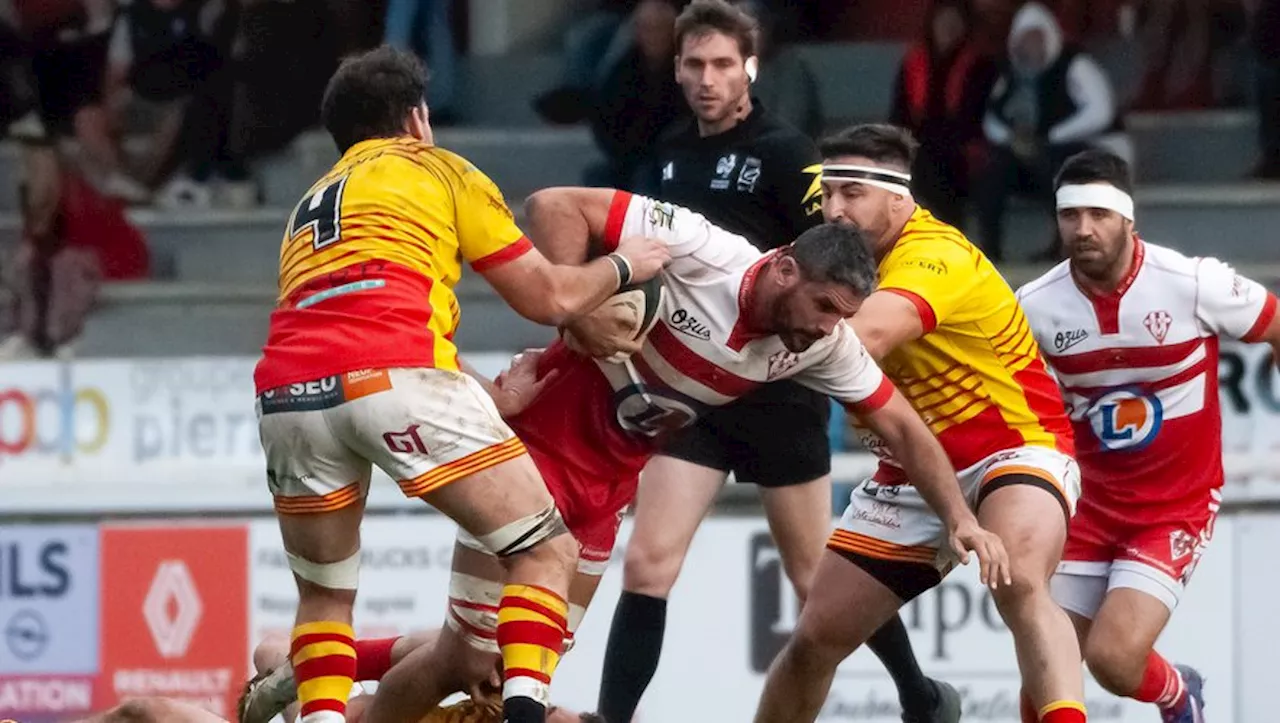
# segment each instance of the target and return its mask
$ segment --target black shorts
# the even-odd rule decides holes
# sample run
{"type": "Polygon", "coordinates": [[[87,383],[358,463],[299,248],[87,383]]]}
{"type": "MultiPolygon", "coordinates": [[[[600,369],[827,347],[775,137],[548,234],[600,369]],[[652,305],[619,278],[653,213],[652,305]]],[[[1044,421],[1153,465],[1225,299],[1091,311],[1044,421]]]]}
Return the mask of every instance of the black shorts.
{"type": "Polygon", "coordinates": [[[767,487],[780,487],[804,483],[831,473],[831,454],[828,427],[830,415],[830,401],[826,396],[793,382],[785,381],[766,384],[749,395],[710,412],[689,428],[682,430],[667,443],[661,454],[726,472],[733,472],[737,481],[767,487]]]}

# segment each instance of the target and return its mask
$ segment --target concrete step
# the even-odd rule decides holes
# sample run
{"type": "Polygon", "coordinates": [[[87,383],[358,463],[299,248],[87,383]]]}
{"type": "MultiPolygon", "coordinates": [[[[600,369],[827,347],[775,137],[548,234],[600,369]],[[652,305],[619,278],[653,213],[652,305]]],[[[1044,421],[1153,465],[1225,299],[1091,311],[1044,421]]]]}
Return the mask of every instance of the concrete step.
{"type": "MultiPolygon", "coordinates": [[[[249,283],[124,282],[105,285],[99,304],[74,349],[77,355],[90,357],[210,355],[252,355],[258,353],[266,337],[269,316],[275,302],[275,291],[271,286],[249,283]]],[[[516,315],[483,281],[472,276],[459,285],[457,290],[466,318],[454,339],[462,349],[472,352],[508,351],[544,345],[554,338],[554,330],[530,322],[516,315]]]]}
{"type": "Polygon", "coordinates": [[[1239,181],[1247,177],[1259,158],[1257,114],[1250,110],[1225,110],[1187,113],[1135,113],[1127,117],[1127,128],[1134,143],[1137,161],[1135,171],[1140,182],[1167,182],[1200,183],[1239,181]]]}
{"type": "MultiPolygon", "coordinates": [[[[203,355],[257,355],[266,336],[268,318],[276,300],[274,287],[263,284],[170,282],[112,283],[104,286],[98,306],[74,348],[77,355],[86,358],[203,355]]],[[[544,345],[554,338],[554,331],[518,317],[478,276],[467,275],[457,289],[464,311],[463,320],[455,338],[464,354],[505,353],[544,345]]],[[[1280,262],[1241,265],[1238,271],[1267,285],[1274,290],[1280,290],[1280,262]]],[[[1041,275],[1049,266],[1042,264],[1008,264],[1001,271],[1015,288],[1041,275]]]]}
{"type": "MultiPolygon", "coordinates": [[[[274,285],[276,279],[279,244],[290,209],[281,207],[239,211],[211,210],[176,213],[133,209],[129,217],[145,231],[153,253],[155,278],[214,283],[274,285]]],[[[1137,194],[1139,231],[1148,239],[1192,253],[1214,255],[1236,262],[1269,262],[1280,258],[1280,250],[1272,239],[1270,229],[1280,228],[1280,184],[1250,183],[1211,186],[1169,184],[1144,186],[1137,194]]],[[[1023,260],[1045,247],[1054,231],[1049,211],[1018,202],[1008,214],[1007,257],[1012,261],[1023,260]]],[[[13,213],[0,215],[0,251],[17,243],[20,220],[13,213]]],[[[524,195],[507,193],[510,204],[518,213],[524,195]]]]}

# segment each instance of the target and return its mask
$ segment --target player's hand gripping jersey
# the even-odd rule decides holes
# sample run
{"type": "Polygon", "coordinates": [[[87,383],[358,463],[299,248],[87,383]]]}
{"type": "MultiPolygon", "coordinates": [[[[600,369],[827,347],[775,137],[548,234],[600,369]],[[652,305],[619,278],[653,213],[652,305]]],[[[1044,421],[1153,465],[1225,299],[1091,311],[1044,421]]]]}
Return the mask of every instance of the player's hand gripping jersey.
{"type": "Polygon", "coordinates": [[[529,448],[587,558],[594,551],[609,558],[620,513],[634,496],[639,473],[666,433],[688,425],[704,410],[730,402],[762,384],[788,377],[834,398],[854,410],[876,409],[888,401],[893,389],[848,325],[839,324],[835,332],[798,355],[787,350],[777,335],[750,335],[743,324],[757,274],[768,258],[743,238],[720,229],[692,210],[618,191],[609,214],[605,242],[611,248],[624,236],[641,235],[666,240],[673,259],[661,276],[667,292],[660,318],[639,351],[623,364],[596,361],[574,353],[557,341],[540,359],[540,373],[561,372],[528,409],[509,422],[529,448]]]}
{"type": "MultiPolygon", "coordinates": [[[[1044,366],[1027,321],[1008,284],[991,263],[956,229],[935,219],[927,210],[918,207],[892,249],[879,263],[879,289],[898,294],[914,302],[924,326],[924,335],[897,348],[881,359],[881,366],[939,439],[956,469],[963,471],[997,452],[1025,447],[1056,449],[1067,455],[1073,454],[1072,435],[1056,385],[1044,366]]],[[[864,443],[883,460],[875,479],[880,485],[906,482],[901,468],[872,434],[860,429],[864,443]]]]}
{"type": "Polygon", "coordinates": [[[1076,435],[1083,480],[1081,511],[1124,525],[1138,516],[1147,523],[1203,517],[1218,505],[1215,491],[1222,485],[1221,428],[1218,389],[1218,337],[1256,341],[1275,315],[1277,299],[1259,284],[1235,274],[1230,267],[1212,258],[1190,258],[1170,249],[1137,241],[1132,271],[1113,295],[1097,296],[1078,287],[1066,262],[1019,290],[1020,299],[1062,387],[1076,435]]]}
{"type": "Polygon", "coordinates": [[[448,151],[410,138],[368,140],[353,146],[299,203],[287,228],[281,249],[278,305],[271,318],[264,356],[254,373],[258,391],[360,369],[417,368],[457,369],[457,351],[451,340],[461,312],[453,288],[461,275],[463,259],[478,271],[512,260],[532,249],[492,181],[464,159],[448,151]]]}

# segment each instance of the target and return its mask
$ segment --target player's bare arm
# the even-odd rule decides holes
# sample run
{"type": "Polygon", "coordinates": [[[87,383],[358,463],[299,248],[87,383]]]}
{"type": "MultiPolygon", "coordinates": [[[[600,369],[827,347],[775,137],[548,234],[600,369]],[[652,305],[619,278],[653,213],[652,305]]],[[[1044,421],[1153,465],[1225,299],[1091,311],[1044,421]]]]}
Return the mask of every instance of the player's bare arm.
{"type": "Polygon", "coordinates": [[[982,582],[993,588],[1012,582],[1007,552],[998,536],[982,528],[963,495],[952,467],[941,445],[906,399],[895,390],[887,403],[875,410],[861,414],[863,422],[882,439],[902,465],[917,490],[948,527],[950,546],[966,565],[971,551],[978,555],[982,582]]]}
{"type": "MultiPolygon", "coordinates": [[[[525,205],[527,233],[536,248],[555,264],[579,264],[604,251],[602,240],[605,235],[609,213],[616,191],[611,189],[556,187],[539,191],[529,197],[525,205]]],[[[622,317],[612,313],[610,307],[599,307],[566,322],[565,326],[571,333],[564,338],[574,340],[572,346],[575,350],[597,358],[607,358],[616,354],[630,354],[639,350],[639,343],[631,338],[634,331],[630,316],[622,317]]],[[[619,249],[634,239],[622,239],[619,249]]]]}
{"type": "Polygon", "coordinates": [[[664,244],[644,238],[623,239],[614,252],[581,266],[562,265],[551,261],[537,249],[511,261],[480,272],[517,313],[532,321],[553,326],[560,326],[578,314],[594,309],[626,283],[648,280],[657,275],[669,259],[669,253],[664,244]]]}
{"type": "Polygon", "coordinates": [[[924,323],[916,306],[911,300],[893,291],[881,290],[873,293],[864,301],[861,308],[850,321],[858,337],[874,359],[879,361],[902,344],[921,338],[925,333],[924,323]]]}
{"type": "Polygon", "coordinates": [[[541,350],[526,350],[515,356],[508,368],[502,372],[492,381],[460,358],[459,365],[462,371],[477,381],[493,399],[500,415],[506,418],[519,414],[538,396],[547,385],[559,375],[559,370],[554,369],[541,377],[537,374],[538,359],[541,355],[541,350]]]}

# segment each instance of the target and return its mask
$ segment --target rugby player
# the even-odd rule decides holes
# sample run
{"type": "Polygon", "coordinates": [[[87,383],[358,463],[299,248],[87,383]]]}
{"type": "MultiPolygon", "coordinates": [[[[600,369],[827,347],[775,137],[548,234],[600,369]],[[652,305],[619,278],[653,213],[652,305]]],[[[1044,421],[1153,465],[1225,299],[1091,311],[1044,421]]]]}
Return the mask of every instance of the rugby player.
{"type": "Polygon", "coordinates": [[[1067,159],[1055,180],[1058,226],[1069,259],[1018,291],[1032,329],[1060,382],[1078,442],[1083,490],[1058,571],[1050,583],[1053,596],[1073,619],[1086,663],[1097,681],[1111,693],[1157,705],[1166,723],[1203,723],[1203,679],[1193,668],[1173,665],[1153,650],[1211,537],[1223,483],[1218,377],[1220,338],[1270,343],[1280,359],[1280,331],[1275,296],[1214,258],[1192,258],[1143,240],[1136,234],[1131,172],[1124,159],[1093,149],[1067,159]]]}
{"type": "MultiPolygon", "coordinates": [[[[522,354],[494,384],[498,392],[517,390],[504,414],[527,445],[580,547],[579,575],[570,592],[571,628],[585,612],[614,547],[622,512],[635,496],[640,470],[660,448],[667,433],[686,427],[704,410],[726,404],[764,383],[789,377],[832,397],[853,411],[899,455],[921,494],[946,522],[950,552],[967,561],[971,550],[979,556],[983,581],[1007,580],[1006,554],[998,538],[982,529],[962,495],[944,451],[917,414],[881,372],[843,320],[854,313],[874,285],[875,266],[856,229],[827,223],[803,233],[793,245],[765,253],[687,209],[621,191],[566,188],[540,191],[528,203],[529,234],[551,260],[574,264],[613,248],[620,238],[637,234],[668,242],[673,260],[661,273],[666,293],[659,320],[636,353],[623,363],[598,362],[556,342],[544,352],[522,354]],[[707,333],[686,336],[677,331],[692,316],[707,333]]],[[[455,571],[447,629],[441,634],[462,633],[475,646],[492,645],[495,602],[500,594],[501,568],[464,533],[456,546],[455,571]]],[[[451,692],[434,683],[443,645],[415,649],[382,679],[367,720],[400,721],[415,718],[451,692]]],[[[258,696],[277,698],[269,689],[287,683],[287,675],[271,675],[258,696]]],[[[575,334],[595,333],[583,319],[568,324],[575,334]]]]}
{"type": "MultiPolygon", "coordinates": [[[[226,723],[221,718],[200,707],[180,701],[158,697],[131,699],[106,712],[84,719],[81,723],[226,723]]],[[[469,699],[430,711],[420,723],[502,723],[502,704],[489,696],[469,699]]],[[[289,638],[269,636],[256,646],[253,656],[255,670],[265,672],[286,665],[289,661],[291,644],[289,638]]],[[[413,648],[434,644],[439,630],[428,630],[384,641],[380,652],[397,661],[413,648]]],[[[548,723],[601,723],[591,714],[578,714],[551,705],[547,715],[548,723]]],[[[346,716],[353,722],[360,720],[360,711],[368,696],[359,695],[350,701],[346,716]]],[[[290,705],[281,711],[284,723],[295,723],[298,716],[298,705],[290,705]]]]}
{"type": "MultiPolygon", "coordinates": [[[[792,381],[767,384],[730,404],[711,411],[672,437],[644,469],[632,514],[634,525],[626,547],[622,592],[616,605],[602,667],[598,712],[609,721],[630,721],[658,667],[671,593],[697,529],[713,505],[730,472],[736,483],[758,485],[765,518],[779,554],[782,570],[802,605],[823,552],[832,517],[830,399],[792,381]]],[[[722,0],[697,0],[687,5],[675,21],[676,79],[693,114],[673,124],[653,148],[656,197],[705,215],[715,225],[746,238],[763,251],[788,245],[807,229],[821,223],[820,154],[813,139],[772,112],[751,92],[757,72],[780,72],[757,56],[758,23],[741,7],[722,0]]],[[[961,713],[956,690],[926,678],[907,644],[904,626],[896,619],[868,642],[893,676],[905,712],[920,723],[955,723],[961,713]]]]}
{"type": "MultiPolygon", "coordinates": [[[[909,184],[916,143],[905,129],[879,124],[852,127],[821,143],[824,216],[828,221],[859,226],[878,263],[879,284],[849,324],[936,436],[959,474],[962,489],[984,528],[999,534],[1010,554],[1012,581],[993,590],[994,601],[1013,635],[1023,681],[1044,723],[1081,723],[1086,719],[1077,644],[1069,620],[1050,596],[1048,582],[1058,562],[1079,483],[1071,430],[1061,399],[1011,289],[992,264],[960,231],[938,220],[913,200],[909,184]]],[[[816,720],[838,665],[907,602],[938,583],[953,565],[942,523],[921,501],[918,481],[904,458],[864,425],[858,427],[867,448],[882,458],[877,473],[856,488],[829,545],[794,634],[771,666],[756,717],[758,723],[816,720]]]]}
{"type": "MultiPolygon", "coordinates": [[[[665,244],[628,238],[612,252],[577,269],[550,263],[521,233],[495,185],[469,162],[434,145],[424,98],[425,70],[411,54],[383,47],[345,61],[328,82],[321,117],[343,156],[302,198],[291,218],[281,247],[278,300],[255,376],[260,435],[284,545],[300,594],[292,651],[304,723],[340,723],[359,655],[350,624],[359,568],[359,531],[372,465],[382,468],[410,496],[421,498],[449,516],[502,561],[508,583],[501,594],[497,640],[506,664],[503,697],[507,723],[543,722],[548,689],[565,623],[567,589],[576,548],[531,459],[478,383],[460,371],[453,339],[460,313],[453,290],[466,260],[519,313],[536,322],[559,325],[576,313],[594,308],[626,282],[651,278],[669,257],[665,244]]],[[[490,661],[480,663],[463,648],[448,659],[459,675],[488,673],[490,661]]]]}

